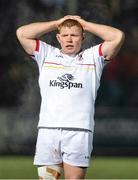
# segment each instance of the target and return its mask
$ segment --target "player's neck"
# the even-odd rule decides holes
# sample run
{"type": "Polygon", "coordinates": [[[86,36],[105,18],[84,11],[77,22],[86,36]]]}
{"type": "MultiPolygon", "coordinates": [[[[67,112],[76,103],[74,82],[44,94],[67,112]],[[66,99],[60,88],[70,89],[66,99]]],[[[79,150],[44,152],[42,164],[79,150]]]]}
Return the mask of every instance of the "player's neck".
{"type": "Polygon", "coordinates": [[[72,53],[68,54],[63,52],[61,48],[60,52],[65,56],[74,57],[79,54],[82,50],[82,49],[77,53],[72,53]]]}

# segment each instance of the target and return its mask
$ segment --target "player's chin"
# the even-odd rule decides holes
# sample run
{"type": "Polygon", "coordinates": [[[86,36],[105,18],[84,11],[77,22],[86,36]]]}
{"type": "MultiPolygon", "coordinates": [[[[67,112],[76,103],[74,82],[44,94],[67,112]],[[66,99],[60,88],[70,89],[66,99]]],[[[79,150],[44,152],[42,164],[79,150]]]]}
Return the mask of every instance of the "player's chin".
{"type": "Polygon", "coordinates": [[[64,52],[69,55],[76,54],[77,54],[78,51],[72,48],[73,49],[68,49],[64,52]]]}

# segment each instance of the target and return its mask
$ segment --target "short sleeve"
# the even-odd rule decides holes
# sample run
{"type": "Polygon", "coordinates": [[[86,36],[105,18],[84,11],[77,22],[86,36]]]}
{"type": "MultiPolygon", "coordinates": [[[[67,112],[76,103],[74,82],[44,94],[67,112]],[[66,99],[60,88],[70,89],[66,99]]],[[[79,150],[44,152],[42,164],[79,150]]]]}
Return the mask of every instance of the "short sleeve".
{"type": "Polygon", "coordinates": [[[102,45],[103,44],[100,44],[92,47],[93,55],[94,62],[96,66],[96,73],[99,80],[101,77],[102,72],[104,67],[106,64],[106,62],[102,52],[102,47],[101,49],[102,45]]]}
{"type": "Polygon", "coordinates": [[[45,59],[48,53],[49,49],[49,45],[42,41],[38,40],[36,40],[36,47],[34,53],[33,52],[32,58],[37,62],[39,70],[40,71],[43,65],[45,59]]]}

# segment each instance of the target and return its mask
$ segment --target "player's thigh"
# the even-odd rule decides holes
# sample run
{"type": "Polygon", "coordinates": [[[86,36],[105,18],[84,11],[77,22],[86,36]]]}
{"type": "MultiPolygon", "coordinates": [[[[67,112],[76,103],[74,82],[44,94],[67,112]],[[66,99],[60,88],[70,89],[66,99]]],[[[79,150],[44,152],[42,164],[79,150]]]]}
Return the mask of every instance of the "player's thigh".
{"type": "Polygon", "coordinates": [[[34,165],[42,166],[45,165],[51,165],[58,164],[62,163],[62,159],[60,149],[60,145],[59,140],[60,142],[60,136],[59,138],[60,132],[56,129],[54,129],[40,128],[38,134],[36,146],[36,150],[34,160],[34,165]]]}
{"type": "Polygon", "coordinates": [[[78,167],[72,166],[66,163],[63,163],[64,173],[65,180],[66,179],[84,179],[85,177],[87,168],[82,167],[78,167]]]}
{"type": "Polygon", "coordinates": [[[62,143],[62,148],[63,162],[72,166],[79,167],[88,167],[90,162],[92,149],[93,148],[92,144],[93,138],[93,133],[88,131],[70,130],[65,130],[64,133],[64,137],[62,143]]]}

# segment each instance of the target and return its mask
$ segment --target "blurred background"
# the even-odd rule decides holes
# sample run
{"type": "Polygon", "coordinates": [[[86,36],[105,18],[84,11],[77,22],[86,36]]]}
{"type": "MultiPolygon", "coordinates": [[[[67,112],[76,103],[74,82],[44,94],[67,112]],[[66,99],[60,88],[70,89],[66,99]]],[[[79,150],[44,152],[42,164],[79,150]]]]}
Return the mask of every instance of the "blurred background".
{"type": "MultiPolygon", "coordinates": [[[[105,68],[102,76],[101,83],[96,102],[95,126],[94,145],[93,155],[109,155],[134,156],[138,156],[138,50],[138,24],[137,20],[138,14],[138,5],[137,0],[53,0],[0,0],[0,85],[0,154],[27,155],[33,155],[35,148],[35,144],[37,132],[37,126],[41,99],[38,84],[38,71],[36,63],[29,57],[25,53],[16,39],[16,30],[19,26],[33,22],[40,21],[48,21],[56,19],[68,14],[76,14],[81,16],[85,19],[89,21],[111,25],[124,31],[126,36],[125,42],[117,57],[112,60],[105,68]]],[[[101,42],[101,40],[94,36],[87,33],[87,37],[84,43],[85,47],[91,46],[101,42]]],[[[55,36],[55,32],[52,32],[41,38],[54,46],[58,46],[55,36]]]]}

